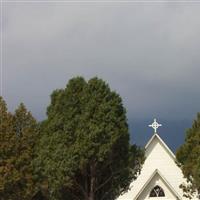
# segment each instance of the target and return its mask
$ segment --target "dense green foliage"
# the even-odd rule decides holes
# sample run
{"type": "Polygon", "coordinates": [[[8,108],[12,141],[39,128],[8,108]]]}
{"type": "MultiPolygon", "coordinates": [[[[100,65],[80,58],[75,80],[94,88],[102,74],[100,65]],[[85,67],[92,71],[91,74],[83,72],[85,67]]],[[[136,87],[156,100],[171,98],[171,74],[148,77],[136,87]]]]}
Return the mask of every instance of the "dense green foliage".
{"type": "Polygon", "coordinates": [[[195,190],[198,191],[198,192],[200,196],[200,113],[197,114],[197,118],[196,121],[195,119],[191,128],[187,130],[186,135],[185,142],[178,150],[176,155],[178,160],[180,164],[184,175],[187,179],[188,181],[188,185],[182,185],[182,187],[184,191],[186,196],[190,196],[195,190]]]}
{"type": "Polygon", "coordinates": [[[47,110],[47,118],[41,125],[41,136],[40,141],[37,146],[37,157],[34,162],[35,169],[46,193],[51,200],[77,200],[113,200],[120,194],[128,189],[131,181],[136,178],[144,158],[143,151],[134,145],[130,146],[126,113],[119,95],[115,92],[111,91],[108,85],[100,79],[96,78],[91,79],[87,82],[81,76],[70,80],[65,89],[55,90],[51,96],[51,102],[47,110]]]}
{"type": "Polygon", "coordinates": [[[7,111],[6,102],[0,97],[0,200],[30,200],[34,190],[33,177],[33,171],[31,166],[31,162],[33,157],[33,147],[35,142],[37,130],[37,125],[35,120],[32,116],[30,112],[28,112],[23,104],[21,103],[13,115],[7,111]]]}
{"type": "Polygon", "coordinates": [[[12,189],[12,188],[15,189],[15,187],[13,187],[14,183],[19,179],[19,174],[17,170],[15,169],[14,164],[16,156],[15,152],[16,148],[16,144],[15,143],[16,139],[16,135],[14,133],[13,122],[13,118],[12,116],[7,110],[6,104],[4,100],[0,96],[0,199],[12,199],[12,197],[8,197],[9,193],[12,189]]]}
{"type": "Polygon", "coordinates": [[[51,102],[47,110],[47,119],[38,124],[31,114],[26,108],[24,104],[20,104],[13,114],[8,112],[6,104],[2,97],[0,97],[0,200],[108,200],[113,200],[128,189],[131,181],[136,178],[141,167],[144,157],[143,151],[135,145],[130,145],[126,113],[119,95],[115,92],[111,91],[108,85],[100,79],[94,78],[87,82],[81,76],[70,80],[65,89],[57,90],[52,93],[51,98],[51,102]]]}

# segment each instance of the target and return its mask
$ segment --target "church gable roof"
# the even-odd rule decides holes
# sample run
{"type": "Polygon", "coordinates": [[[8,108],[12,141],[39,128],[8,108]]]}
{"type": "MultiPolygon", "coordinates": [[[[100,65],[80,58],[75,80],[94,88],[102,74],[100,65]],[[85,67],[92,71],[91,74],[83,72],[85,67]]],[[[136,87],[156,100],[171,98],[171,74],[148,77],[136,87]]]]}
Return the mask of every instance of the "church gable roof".
{"type": "Polygon", "coordinates": [[[160,179],[164,182],[175,197],[179,200],[181,200],[181,197],[180,196],[171,185],[165,178],[157,168],[148,179],[146,182],[135,197],[134,200],[140,199],[139,198],[140,196],[148,186],[157,174],[158,176],[159,174],[160,179]]]}
{"type": "Polygon", "coordinates": [[[156,119],[151,127],[155,129],[154,133],[147,143],[145,147],[145,154],[146,158],[142,168],[141,173],[136,180],[131,183],[130,190],[126,193],[122,194],[117,200],[139,200],[150,199],[150,197],[156,197],[153,195],[158,195],[157,191],[162,191],[164,194],[164,196],[156,196],[159,199],[175,199],[180,200],[184,199],[183,192],[180,188],[180,184],[185,183],[185,180],[181,170],[176,163],[176,158],[174,154],[166,144],[156,132],[159,124],[156,123],[156,119]]]}
{"type": "Polygon", "coordinates": [[[159,140],[158,141],[162,146],[168,153],[173,160],[174,160],[175,162],[176,158],[174,154],[169,148],[166,144],[156,132],[150,139],[148,142],[145,147],[145,151],[148,152],[148,149],[149,151],[151,145],[152,145],[155,140],[159,140]]]}

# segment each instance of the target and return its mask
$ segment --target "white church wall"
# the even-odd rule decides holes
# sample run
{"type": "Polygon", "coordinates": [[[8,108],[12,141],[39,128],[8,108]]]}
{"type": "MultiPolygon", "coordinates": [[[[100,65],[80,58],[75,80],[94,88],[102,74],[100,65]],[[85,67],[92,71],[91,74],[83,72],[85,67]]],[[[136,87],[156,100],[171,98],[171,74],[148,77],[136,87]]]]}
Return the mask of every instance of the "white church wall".
{"type": "Polygon", "coordinates": [[[176,197],[167,185],[162,179],[159,175],[160,174],[156,174],[154,177],[144,190],[141,194],[141,195],[138,196],[137,200],[141,200],[150,199],[152,200],[157,199],[155,200],[159,199],[168,200],[176,199],[176,197]],[[165,197],[149,197],[151,190],[157,185],[159,185],[163,190],[165,194],[165,197]]]}
{"type": "Polygon", "coordinates": [[[185,182],[181,169],[176,165],[175,160],[165,148],[163,148],[163,146],[159,139],[156,137],[152,142],[146,152],[147,159],[145,162],[145,164],[143,170],[144,172],[145,170],[146,174],[152,174],[155,168],[159,170],[172,186],[173,187],[174,187],[177,192],[182,196],[182,191],[179,187],[179,185],[183,182],[185,182]]]}
{"type": "MultiPolygon", "coordinates": [[[[120,196],[117,200],[134,200],[155,199],[149,196],[151,189],[155,186],[156,182],[151,181],[146,185],[145,185],[151,177],[155,170],[158,170],[163,177],[165,182],[169,183],[170,187],[168,187],[160,180],[159,184],[162,186],[166,193],[165,199],[171,199],[176,200],[178,195],[178,199],[183,199],[181,200],[187,199],[183,195],[182,191],[179,187],[182,183],[186,182],[183,176],[181,169],[177,166],[175,162],[175,158],[174,154],[170,151],[166,145],[156,133],[150,142],[147,146],[145,154],[146,155],[146,159],[140,174],[137,179],[138,180],[133,181],[128,192],[120,196]],[[172,188],[173,192],[168,188],[172,188]]],[[[159,199],[161,198],[156,198],[159,199]]]]}

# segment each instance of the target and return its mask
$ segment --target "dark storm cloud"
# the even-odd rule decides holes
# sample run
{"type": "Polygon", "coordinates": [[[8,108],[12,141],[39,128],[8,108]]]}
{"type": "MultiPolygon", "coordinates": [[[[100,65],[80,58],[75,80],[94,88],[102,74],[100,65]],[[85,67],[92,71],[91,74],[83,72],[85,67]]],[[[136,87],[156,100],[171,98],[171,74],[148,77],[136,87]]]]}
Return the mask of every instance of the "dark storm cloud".
{"type": "Polygon", "coordinates": [[[102,5],[66,6],[41,5],[29,4],[12,6],[8,4],[5,9],[4,21],[5,25],[5,54],[3,95],[12,111],[22,100],[38,119],[44,118],[46,107],[49,102],[49,96],[53,89],[64,87],[68,80],[74,76],[82,75],[88,79],[94,76],[102,78],[108,82],[113,90],[119,92],[128,111],[129,118],[151,118],[155,116],[168,119],[189,119],[194,118],[196,112],[200,110],[199,76],[200,72],[200,7],[181,5],[150,5],[110,6],[102,5]]]}

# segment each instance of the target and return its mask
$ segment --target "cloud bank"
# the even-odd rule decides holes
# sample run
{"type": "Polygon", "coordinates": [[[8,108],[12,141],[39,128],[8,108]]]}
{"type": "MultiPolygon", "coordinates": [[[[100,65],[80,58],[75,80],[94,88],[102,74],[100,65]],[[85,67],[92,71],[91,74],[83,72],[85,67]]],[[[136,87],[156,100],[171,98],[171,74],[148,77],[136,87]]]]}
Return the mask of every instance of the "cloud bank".
{"type": "Polygon", "coordinates": [[[45,118],[46,107],[49,103],[49,95],[55,89],[64,87],[70,78],[81,75],[88,79],[94,76],[101,78],[108,82],[112,89],[117,91],[122,97],[130,119],[150,119],[155,116],[165,119],[192,119],[200,109],[199,77],[200,73],[200,14],[198,6],[190,5],[173,5],[168,3],[157,5],[105,5],[82,5],[18,4],[7,4],[4,8],[4,19],[3,30],[4,38],[3,95],[12,111],[21,101],[25,103],[35,116],[40,120],[45,118]]]}

